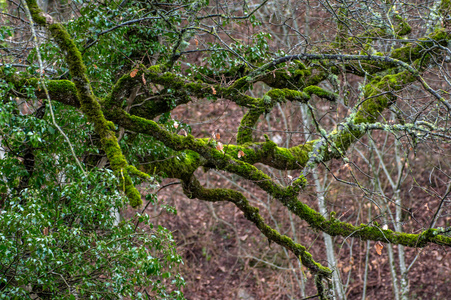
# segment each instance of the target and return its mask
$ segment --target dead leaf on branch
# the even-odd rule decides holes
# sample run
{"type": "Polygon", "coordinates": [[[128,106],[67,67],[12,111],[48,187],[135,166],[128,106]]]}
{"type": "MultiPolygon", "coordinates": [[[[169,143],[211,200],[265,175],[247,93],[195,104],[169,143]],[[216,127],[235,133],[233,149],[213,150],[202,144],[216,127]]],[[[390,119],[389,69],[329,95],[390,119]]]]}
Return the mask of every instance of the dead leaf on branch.
{"type": "Polygon", "coordinates": [[[185,135],[183,136],[187,137],[187,132],[183,129],[181,129],[180,132],[180,134],[185,135]]]}
{"type": "Polygon", "coordinates": [[[212,139],[215,140],[219,140],[220,138],[220,133],[218,133],[215,131],[213,131],[211,135],[212,139]]]}
{"type": "Polygon", "coordinates": [[[130,75],[133,79],[137,74],[138,72],[138,69],[133,69],[130,74],[130,75]]]}
{"type": "Polygon", "coordinates": [[[223,144],[221,142],[217,142],[216,149],[221,152],[223,153],[224,152],[223,149],[223,144]]]}
{"type": "Polygon", "coordinates": [[[379,241],[377,243],[376,241],[375,247],[376,253],[379,255],[383,254],[382,253],[382,249],[384,248],[383,244],[379,241]]]}

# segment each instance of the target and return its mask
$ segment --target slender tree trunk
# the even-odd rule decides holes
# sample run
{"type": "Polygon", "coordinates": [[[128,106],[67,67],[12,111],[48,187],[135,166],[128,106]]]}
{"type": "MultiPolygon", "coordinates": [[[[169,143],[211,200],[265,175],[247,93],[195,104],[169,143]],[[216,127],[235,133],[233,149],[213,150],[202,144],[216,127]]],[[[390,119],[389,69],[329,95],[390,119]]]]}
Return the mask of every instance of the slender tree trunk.
{"type": "MultiPolygon", "coordinates": [[[[340,273],[338,269],[334,252],[334,244],[331,236],[323,232],[324,243],[325,241],[326,253],[328,262],[328,266],[334,271],[332,275],[334,298],[341,300],[346,299],[346,295],[344,291],[343,285],[340,278],[340,273]]],[[[321,183],[317,172],[313,172],[314,181],[315,181],[316,192],[318,199],[319,210],[320,214],[326,217],[328,214],[326,206],[325,199],[324,195],[325,191],[324,187],[321,183]]],[[[304,127],[307,130],[312,123],[309,115],[304,106],[300,106],[304,127]]],[[[306,139],[307,141],[310,135],[306,134],[306,139]]]]}
{"type": "MultiPolygon", "coordinates": [[[[324,243],[325,242],[328,265],[334,271],[332,275],[333,284],[334,288],[334,298],[342,300],[343,299],[347,299],[343,289],[343,285],[340,278],[340,274],[337,268],[336,264],[336,260],[334,252],[334,246],[333,241],[331,236],[323,232],[324,243]]],[[[315,182],[317,196],[318,198],[319,210],[321,214],[325,216],[328,214],[325,203],[324,192],[325,192],[321,185],[319,178],[317,173],[313,173],[314,178],[315,182]]]]}

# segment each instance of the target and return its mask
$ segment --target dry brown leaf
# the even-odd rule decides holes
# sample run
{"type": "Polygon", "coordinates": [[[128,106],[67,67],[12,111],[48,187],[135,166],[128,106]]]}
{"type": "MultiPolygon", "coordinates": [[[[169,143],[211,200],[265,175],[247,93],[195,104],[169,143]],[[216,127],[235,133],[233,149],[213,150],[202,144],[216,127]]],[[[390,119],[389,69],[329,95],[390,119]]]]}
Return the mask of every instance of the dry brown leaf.
{"type": "Polygon", "coordinates": [[[241,150],[239,150],[238,153],[238,158],[244,157],[245,155],[245,153],[241,150]]]}
{"type": "Polygon", "coordinates": [[[382,253],[382,249],[384,248],[383,244],[379,241],[377,243],[376,241],[375,247],[376,253],[379,255],[383,254],[382,253]]]}
{"type": "Polygon", "coordinates": [[[217,142],[216,149],[219,151],[223,152],[223,144],[221,142],[217,142]]]}
{"type": "Polygon", "coordinates": [[[142,76],[142,80],[144,85],[146,85],[146,80],[143,72],[142,76]]]}
{"type": "Polygon", "coordinates": [[[242,241],[245,241],[248,237],[248,235],[243,235],[245,236],[241,236],[238,238],[242,241]]]}
{"type": "Polygon", "coordinates": [[[130,74],[130,75],[133,79],[137,74],[138,72],[138,69],[133,69],[130,74]]]}

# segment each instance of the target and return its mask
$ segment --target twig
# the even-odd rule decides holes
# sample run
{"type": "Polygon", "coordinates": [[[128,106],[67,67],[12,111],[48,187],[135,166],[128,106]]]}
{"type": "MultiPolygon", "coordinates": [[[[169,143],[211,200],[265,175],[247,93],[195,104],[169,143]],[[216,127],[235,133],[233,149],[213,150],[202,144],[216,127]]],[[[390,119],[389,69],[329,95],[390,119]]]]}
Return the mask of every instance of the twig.
{"type": "Polygon", "coordinates": [[[42,85],[46,95],[48,101],[53,125],[55,126],[65,139],[69,146],[71,153],[75,160],[78,166],[84,175],[87,175],[76,155],[73,149],[71,142],[67,136],[56,122],[51,101],[48,90],[46,86],[45,82],[42,76],[42,70],[44,70],[37,37],[36,33],[34,29],[34,23],[30,12],[27,3],[23,2],[26,14],[30,21],[30,26],[33,38],[35,43],[35,47],[37,54],[40,69],[39,76],[39,80],[42,85]]]}

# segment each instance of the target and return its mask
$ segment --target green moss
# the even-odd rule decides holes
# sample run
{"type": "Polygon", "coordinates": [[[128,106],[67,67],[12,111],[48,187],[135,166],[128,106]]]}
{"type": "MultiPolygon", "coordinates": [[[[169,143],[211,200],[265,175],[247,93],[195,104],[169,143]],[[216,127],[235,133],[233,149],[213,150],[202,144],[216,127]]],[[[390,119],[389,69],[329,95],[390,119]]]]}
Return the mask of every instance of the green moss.
{"type": "Polygon", "coordinates": [[[298,79],[298,84],[301,86],[311,86],[316,85],[323,81],[327,79],[328,75],[326,72],[321,71],[321,72],[315,74],[314,75],[312,71],[312,75],[306,77],[302,77],[298,79]]]}
{"type": "Polygon", "coordinates": [[[154,65],[152,66],[147,69],[148,71],[153,73],[156,74],[160,73],[161,71],[161,66],[159,65],[154,65]]]}
{"type": "Polygon", "coordinates": [[[192,151],[186,151],[181,153],[175,157],[163,159],[158,160],[151,157],[146,157],[144,161],[147,162],[142,167],[145,172],[150,173],[154,173],[156,169],[158,174],[174,178],[187,179],[193,174],[195,170],[203,164],[203,160],[201,156],[197,153],[192,151]],[[149,161],[152,163],[148,163],[149,161]]]}
{"type": "Polygon", "coordinates": [[[441,0],[439,8],[439,13],[444,17],[449,15],[451,11],[451,0],[441,0]]]}
{"type": "Polygon", "coordinates": [[[303,90],[306,94],[310,95],[314,94],[321,98],[327,99],[327,100],[331,101],[335,101],[338,99],[338,95],[334,93],[323,89],[317,86],[313,85],[307,87],[303,90]]]}
{"type": "Polygon", "coordinates": [[[399,15],[395,15],[394,18],[396,20],[399,22],[395,29],[396,34],[400,37],[404,36],[410,33],[411,33],[412,29],[410,25],[400,16],[399,15]]]}
{"type": "Polygon", "coordinates": [[[303,63],[299,60],[295,60],[293,61],[297,66],[299,71],[303,70],[307,70],[311,71],[312,70],[308,69],[307,68],[304,63],[303,63]]]}
{"type": "Polygon", "coordinates": [[[46,20],[44,16],[43,17],[42,12],[39,7],[36,0],[26,0],[27,4],[34,21],[35,22],[39,25],[44,26],[46,25],[46,20]]]}
{"type": "Polygon", "coordinates": [[[299,82],[300,77],[306,77],[311,75],[312,73],[311,69],[299,69],[294,71],[294,76],[299,82]]]}
{"type": "MultiPolygon", "coordinates": [[[[420,58],[424,55],[424,49],[427,48],[433,47],[436,42],[444,47],[447,47],[448,42],[451,38],[450,34],[444,29],[438,29],[433,32],[426,38],[422,38],[418,39],[415,43],[410,43],[403,47],[398,48],[392,51],[391,56],[392,58],[401,60],[401,61],[409,63],[416,60],[420,58]]],[[[428,62],[431,56],[427,54],[427,58],[426,62],[428,62]]]]}
{"type": "Polygon", "coordinates": [[[246,89],[250,86],[250,82],[252,82],[252,79],[251,79],[246,76],[235,81],[231,86],[232,89],[241,90],[246,89]]]}
{"type": "MultiPolygon", "coordinates": [[[[45,83],[51,99],[75,107],[79,107],[80,105],[78,97],[76,88],[73,82],[66,80],[47,80],[45,83]]],[[[4,69],[0,67],[0,79],[3,79],[9,83],[12,83],[16,90],[26,95],[28,91],[24,89],[27,87],[32,87],[34,88],[33,92],[35,97],[43,99],[47,97],[44,90],[40,84],[40,79],[36,78],[22,77],[17,73],[13,73],[5,74],[4,69]]]]}
{"type": "Polygon", "coordinates": [[[240,123],[237,134],[237,143],[238,145],[246,143],[251,142],[253,141],[252,134],[258,120],[263,111],[255,109],[250,109],[243,117],[240,123]]]}
{"type": "Polygon", "coordinates": [[[129,174],[137,176],[141,178],[146,179],[150,178],[150,176],[148,174],[141,171],[137,169],[136,168],[136,167],[130,165],[127,167],[127,171],[129,174]]]}
{"type": "MultiPolygon", "coordinates": [[[[300,92],[295,90],[285,88],[283,89],[273,89],[268,92],[267,92],[265,96],[269,96],[270,98],[276,102],[296,101],[305,102],[309,100],[310,98],[308,94],[304,92],[300,92]]],[[[274,105],[274,103],[271,104],[274,105]]]]}
{"type": "MultiPolygon", "coordinates": [[[[382,112],[392,103],[396,101],[396,97],[391,93],[383,93],[388,91],[390,92],[399,90],[407,84],[416,80],[415,74],[412,74],[408,71],[404,71],[399,73],[391,75],[387,75],[378,81],[373,80],[372,82],[364,87],[364,96],[367,100],[362,103],[359,108],[354,119],[354,124],[371,123],[375,122],[382,112]],[[383,95],[378,96],[379,94],[383,95]]],[[[361,135],[357,134],[357,138],[361,135]]]]}
{"type": "Polygon", "coordinates": [[[291,148],[286,148],[278,147],[275,143],[271,141],[267,141],[261,149],[256,151],[256,155],[259,157],[258,161],[278,169],[285,170],[301,169],[305,166],[309,158],[308,154],[312,149],[313,142],[309,142],[303,145],[296,146],[291,148]]]}
{"type": "Polygon", "coordinates": [[[68,80],[52,80],[46,82],[47,90],[48,88],[49,93],[57,95],[58,94],[72,95],[76,95],[76,89],[74,83],[68,80]]]}

